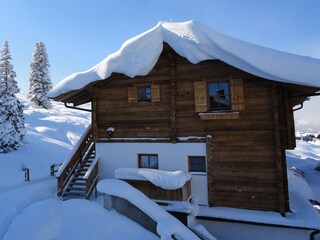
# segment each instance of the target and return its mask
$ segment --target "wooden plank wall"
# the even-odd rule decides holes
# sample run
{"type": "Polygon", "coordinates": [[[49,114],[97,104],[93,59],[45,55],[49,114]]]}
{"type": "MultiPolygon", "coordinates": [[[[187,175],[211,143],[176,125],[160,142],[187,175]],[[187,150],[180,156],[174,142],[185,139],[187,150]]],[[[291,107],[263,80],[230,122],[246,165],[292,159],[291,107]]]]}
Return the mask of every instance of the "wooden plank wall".
{"type": "Polygon", "coordinates": [[[98,139],[108,138],[105,128],[112,127],[116,129],[113,137],[126,138],[167,138],[173,141],[175,137],[200,136],[205,137],[209,135],[213,136],[207,141],[208,151],[208,188],[210,206],[220,206],[251,209],[267,210],[283,212],[283,207],[288,197],[287,191],[286,172],[282,171],[285,166],[284,142],[289,143],[286,124],[283,117],[291,121],[288,125],[292,128],[293,116],[289,108],[280,112],[279,106],[283,104],[291,107],[290,103],[280,102],[275,105],[275,96],[279,93],[274,91],[272,81],[267,81],[241,71],[218,60],[206,61],[196,64],[192,64],[185,59],[173,53],[165,49],[154,69],[146,77],[136,77],[132,79],[122,75],[103,85],[96,92],[96,110],[95,117],[98,139]],[[238,119],[219,119],[202,121],[195,111],[194,82],[199,81],[208,81],[218,79],[232,79],[243,79],[244,89],[244,100],[245,110],[240,111],[238,119]],[[146,103],[128,102],[128,88],[140,83],[156,84],[160,86],[160,102],[146,103]],[[287,140],[281,140],[284,134],[287,140]]]}

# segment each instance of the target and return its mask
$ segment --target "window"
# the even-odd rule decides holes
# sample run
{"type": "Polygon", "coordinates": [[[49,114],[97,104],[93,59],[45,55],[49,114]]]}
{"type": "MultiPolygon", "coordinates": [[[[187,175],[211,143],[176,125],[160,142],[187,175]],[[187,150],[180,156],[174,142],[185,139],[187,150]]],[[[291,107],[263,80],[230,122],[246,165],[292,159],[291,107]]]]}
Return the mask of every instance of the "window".
{"type": "Polygon", "coordinates": [[[138,157],[138,167],[141,168],[147,168],[158,169],[158,155],[156,154],[139,154],[138,157]]]}
{"type": "Polygon", "coordinates": [[[140,85],[135,85],[131,87],[128,87],[128,103],[135,103],[133,104],[140,103],[151,103],[149,102],[155,103],[159,103],[160,101],[160,85],[156,84],[141,84],[143,85],[138,84],[140,85]]]}
{"type": "Polygon", "coordinates": [[[151,102],[151,86],[140,86],[142,87],[138,87],[138,102],[151,102]]]}
{"type": "Polygon", "coordinates": [[[189,172],[206,172],[206,161],[204,156],[190,156],[188,157],[189,163],[189,172]]]}
{"type": "Polygon", "coordinates": [[[222,110],[231,110],[230,91],[229,81],[222,81],[224,82],[219,82],[209,83],[208,92],[209,90],[209,108],[211,111],[222,110]]]}

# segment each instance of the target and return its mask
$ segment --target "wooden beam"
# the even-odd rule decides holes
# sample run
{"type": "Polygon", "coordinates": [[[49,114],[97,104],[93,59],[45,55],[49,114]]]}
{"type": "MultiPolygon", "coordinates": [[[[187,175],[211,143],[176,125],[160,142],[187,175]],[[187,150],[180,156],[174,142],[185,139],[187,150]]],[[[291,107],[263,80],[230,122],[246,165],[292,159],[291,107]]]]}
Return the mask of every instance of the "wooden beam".
{"type": "Polygon", "coordinates": [[[288,142],[286,148],[289,149],[293,149],[296,147],[295,130],[294,122],[293,107],[292,99],[290,98],[290,94],[287,90],[286,92],[285,99],[285,111],[287,126],[287,136],[288,142]]]}
{"type": "Polygon", "coordinates": [[[210,135],[209,134],[206,138],[206,150],[207,166],[207,170],[208,188],[208,202],[210,207],[213,207],[214,205],[214,195],[213,190],[214,192],[213,185],[213,181],[214,181],[213,177],[214,166],[212,152],[212,136],[210,135]]]}
{"type": "Polygon", "coordinates": [[[94,97],[94,99],[92,99],[92,119],[91,117],[92,121],[93,140],[96,144],[97,143],[98,137],[98,133],[97,118],[96,113],[97,115],[97,101],[94,97]]]}
{"type": "Polygon", "coordinates": [[[177,135],[176,116],[176,103],[177,83],[177,77],[176,60],[174,56],[171,56],[169,57],[173,59],[170,62],[170,76],[171,80],[170,85],[170,104],[171,108],[170,112],[171,128],[170,138],[172,143],[176,143],[177,141],[176,135],[177,135]]]}
{"type": "Polygon", "coordinates": [[[283,176],[283,172],[282,165],[283,157],[281,144],[280,127],[279,105],[278,100],[278,96],[277,85],[274,81],[272,84],[272,100],[273,110],[274,128],[275,150],[275,158],[277,171],[278,181],[278,189],[279,207],[279,211],[281,215],[285,216],[286,209],[285,202],[286,202],[284,181],[283,176]]]}

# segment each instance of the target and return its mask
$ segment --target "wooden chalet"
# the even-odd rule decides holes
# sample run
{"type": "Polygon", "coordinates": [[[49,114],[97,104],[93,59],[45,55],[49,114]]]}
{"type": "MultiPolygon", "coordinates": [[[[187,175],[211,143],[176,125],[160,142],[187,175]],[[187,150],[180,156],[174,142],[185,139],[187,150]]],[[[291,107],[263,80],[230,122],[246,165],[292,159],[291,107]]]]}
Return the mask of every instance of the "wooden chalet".
{"type": "MultiPolygon", "coordinates": [[[[92,140],[95,145],[95,153],[99,158],[99,168],[100,178],[105,177],[113,178],[113,170],[119,167],[147,167],[168,170],[182,170],[192,172],[191,195],[198,194],[202,204],[211,207],[221,206],[225,207],[279,212],[284,216],[290,210],[285,149],[295,149],[294,110],[305,101],[308,96],[315,95],[320,88],[296,83],[283,82],[258,76],[231,65],[220,59],[205,60],[193,64],[186,58],[180,55],[168,43],[163,43],[163,50],[152,70],[144,76],[129,77],[125,74],[114,72],[104,80],[93,81],[81,88],[64,92],[53,97],[57,101],[63,102],[75,108],[84,103],[91,103],[92,119],[92,140]],[[192,149],[183,156],[180,146],[184,149],[192,149]],[[129,158],[124,152],[131,152],[129,158]]],[[[63,182],[67,182],[65,178],[60,185],[60,191],[63,191],[63,182]]]]}

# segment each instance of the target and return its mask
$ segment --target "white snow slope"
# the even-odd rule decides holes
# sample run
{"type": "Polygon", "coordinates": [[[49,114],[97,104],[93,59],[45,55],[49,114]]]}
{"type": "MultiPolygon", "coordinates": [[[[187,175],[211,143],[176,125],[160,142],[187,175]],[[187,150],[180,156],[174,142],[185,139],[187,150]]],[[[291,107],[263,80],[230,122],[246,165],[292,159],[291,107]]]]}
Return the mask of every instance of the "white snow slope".
{"type": "Polygon", "coordinates": [[[61,201],[56,198],[56,177],[50,177],[49,167],[53,163],[63,162],[68,157],[71,150],[90,122],[90,113],[65,108],[62,103],[53,103],[53,109],[47,110],[37,107],[31,106],[24,94],[17,94],[25,106],[26,128],[27,132],[24,144],[19,150],[5,154],[0,154],[0,239],[9,240],[16,240],[20,239],[27,240],[60,240],[75,239],[82,240],[93,239],[97,240],[112,239],[160,239],[144,229],[139,225],[113,211],[105,211],[99,202],[92,202],[85,200],[77,200],[61,201]],[[24,173],[20,168],[21,163],[30,168],[30,182],[24,182],[24,173]]]}
{"type": "Polygon", "coordinates": [[[320,65],[320,60],[309,57],[301,56],[267,48],[229,37],[212,29],[196,21],[188,21],[179,23],[171,22],[160,22],[153,28],[141,34],[126,41],[117,52],[109,55],[101,62],[87,71],[73,74],[59,82],[49,93],[49,97],[55,97],[66,92],[79,89],[94,81],[106,79],[113,73],[121,73],[131,77],[139,75],[147,75],[152,69],[156,63],[163,49],[163,42],[167,43],[180,55],[187,58],[192,63],[197,63],[201,61],[213,59],[219,59],[231,65],[254,75],[265,78],[278,81],[319,87],[320,65]]]}

